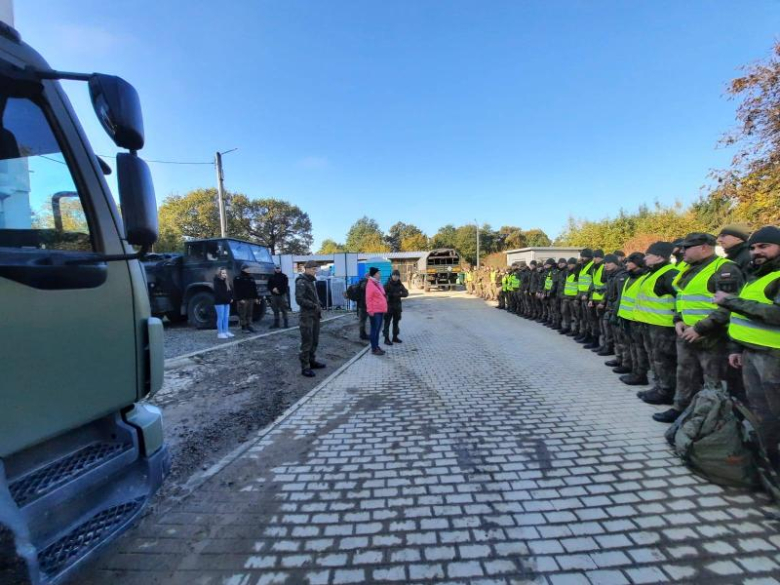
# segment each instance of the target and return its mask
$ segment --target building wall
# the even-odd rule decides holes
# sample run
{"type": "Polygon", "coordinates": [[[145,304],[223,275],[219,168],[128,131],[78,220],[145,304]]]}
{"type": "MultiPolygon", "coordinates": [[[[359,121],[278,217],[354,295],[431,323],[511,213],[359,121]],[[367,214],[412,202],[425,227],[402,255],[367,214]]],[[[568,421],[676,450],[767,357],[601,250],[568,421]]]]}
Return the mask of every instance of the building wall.
{"type": "Polygon", "coordinates": [[[570,257],[578,257],[579,253],[582,248],[568,247],[541,247],[537,248],[529,248],[507,251],[507,265],[511,265],[514,263],[522,260],[528,263],[533,260],[539,262],[543,262],[549,258],[557,259],[563,257],[568,259],[570,257]]]}

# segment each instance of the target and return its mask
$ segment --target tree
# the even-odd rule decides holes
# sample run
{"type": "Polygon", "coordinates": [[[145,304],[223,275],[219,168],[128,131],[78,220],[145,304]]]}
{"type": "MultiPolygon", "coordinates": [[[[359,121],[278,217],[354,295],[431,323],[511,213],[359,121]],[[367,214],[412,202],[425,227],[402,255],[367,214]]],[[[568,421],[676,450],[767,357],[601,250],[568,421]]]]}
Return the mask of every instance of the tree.
{"type": "Polygon", "coordinates": [[[456,230],[455,226],[451,224],[447,224],[438,230],[438,231],[431,239],[431,245],[432,249],[445,248],[457,248],[456,241],[456,230]]]}
{"type": "Polygon", "coordinates": [[[269,198],[253,200],[242,210],[245,215],[241,218],[244,230],[249,235],[250,239],[268,247],[272,254],[308,254],[313,240],[311,219],[297,206],[285,201],[269,198]]]}
{"type": "Polygon", "coordinates": [[[412,224],[406,224],[402,222],[398,222],[389,228],[385,239],[392,252],[420,250],[426,250],[428,245],[428,238],[418,227],[412,224]]]}
{"type": "Polygon", "coordinates": [[[501,250],[514,249],[524,247],[526,246],[526,239],[524,234],[520,228],[515,226],[502,226],[496,233],[496,249],[501,250]]]}
{"type": "Polygon", "coordinates": [[[385,239],[376,221],[365,216],[355,222],[349,230],[347,234],[345,245],[346,250],[350,252],[386,252],[390,251],[390,247],[386,244],[385,239]]]}
{"type": "Polygon", "coordinates": [[[553,243],[543,230],[536,228],[524,232],[524,236],[526,241],[526,246],[531,247],[545,247],[549,246],[553,243]]]}
{"type": "MultiPolygon", "coordinates": [[[[155,247],[155,251],[182,251],[185,239],[221,237],[217,198],[217,190],[213,188],[194,190],[184,195],[169,195],[158,208],[159,228],[159,238],[155,247]]],[[[225,192],[225,200],[227,229],[230,236],[248,240],[244,218],[247,213],[246,209],[250,204],[250,200],[245,195],[225,192]]]]}
{"type": "Polygon", "coordinates": [[[327,239],[323,241],[317,254],[329,254],[344,253],[346,250],[345,246],[331,239],[327,239]]]}

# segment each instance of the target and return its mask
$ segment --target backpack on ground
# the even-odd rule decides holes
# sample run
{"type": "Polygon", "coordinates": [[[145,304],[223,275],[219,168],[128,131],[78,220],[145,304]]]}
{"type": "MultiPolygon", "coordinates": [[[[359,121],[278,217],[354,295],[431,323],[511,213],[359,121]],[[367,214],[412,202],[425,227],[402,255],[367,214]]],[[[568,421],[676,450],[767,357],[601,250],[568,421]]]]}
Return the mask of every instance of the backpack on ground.
{"type": "Polygon", "coordinates": [[[675,451],[694,472],[719,485],[753,488],[759,486],[757,465],[753,450],[748,444],[744,426],[735,411],[735,402],[722,387],[705,387],[694,398],[688,407],[668,430],[665,436],[675,451]]]}

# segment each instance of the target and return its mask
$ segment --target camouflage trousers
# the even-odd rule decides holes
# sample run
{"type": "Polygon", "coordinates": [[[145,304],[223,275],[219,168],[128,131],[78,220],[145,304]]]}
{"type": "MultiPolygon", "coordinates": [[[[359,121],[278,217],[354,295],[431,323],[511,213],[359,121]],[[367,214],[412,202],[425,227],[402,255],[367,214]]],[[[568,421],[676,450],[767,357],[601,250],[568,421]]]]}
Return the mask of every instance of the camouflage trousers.
{"type": "Polygon", "coordinates": [[[514,314],[517,310],[517,297],[515,291],[508,291],[506,301],[508,310],[514,314]]]}
{"type": "Polygon", "coordinates": [[[560,298],[554,296],[548,297],[548,303],[550,315],[550,322],[556,327],[560,327],[561,323],[561,302],[560,298]]]}
{"type": "Polygon", "coordinates": [[[649,370],[649,358],[644,346],[644,331],[645,325],[634,321],[629,321],[630,352],[632,367],[632,374],[638,377],[646,377],[649,370]]]}
{"type": "Polygon", "coordinates": [[[620,365],[627,368],[632,368],[631,336],[630,331],[630,323],[619,317],[617,317],[617,323],[612,325],[612,329],[614,337],[614,346],[616,357],[615,359],[620,361],[620,365]]]}
{"type": "Polygon", "coordinates": [[[759,351],[745,347],[742,355],[743,359],[742,373],[750,408],[757,420],[759,427],[758,431],[770,461],[777,470],[780,465],[780,449],[778,445],[780,441],[780,349],[759,351]]]}
{"type": "Polygon", "coordinates": [[[309,368],[311,363],[315,361],[315,357],[318,346],[320,327],[320,319],[318,315],[306,313],[301,313],[299,319],[299,325],[301,340],[299,358],[302,368],[309,368]]]}
{"type": "Polygon", "coordinates": [[[602,343],[603,347],[611,348],[615,348],[615,339],[614,330],[611,321],[614,320],[614,316],[613,311],[604,309],[601,311],[600,328],[602,343]]]}
{"type": "Polygon", "coordinates": [[[503,291],[499,291],[498,296],[498,308],[501,309],[505,309],[506,307],[506,295],[507,295],[506,291],[501,290],[503,291]]]}
{"type": "Polygon", "coordinates": [[[676,387],[677,356],[676,345],[677,336],[674,327],[667,327],[643,324],[642,335],[644,346],[655,380],[655,386],[659,392],[666,396],[674,396],[676,387]]]}
{"type": "Polygon", "coordinates": [[[676,378],[676,390],[674,398],[674,408],[679,411],[684,410],[691,402],[694,396],[705,386],[718,386],[725,379],[728,360],[727,343],[725,339],[709,343],[707,347],[703,347],[700,342],[690,343],[677,337],[676,344],[677,359],[676,378]]]}
{"type": "Polygon", "coordinates": [[[580,297],[580,303],[581,317],[579,321],[579,331],[580,335],[591,335],[591,328],[592,318],[591,316],[592,308],[588,307],[588,300],[582,300],[580,297]]]}

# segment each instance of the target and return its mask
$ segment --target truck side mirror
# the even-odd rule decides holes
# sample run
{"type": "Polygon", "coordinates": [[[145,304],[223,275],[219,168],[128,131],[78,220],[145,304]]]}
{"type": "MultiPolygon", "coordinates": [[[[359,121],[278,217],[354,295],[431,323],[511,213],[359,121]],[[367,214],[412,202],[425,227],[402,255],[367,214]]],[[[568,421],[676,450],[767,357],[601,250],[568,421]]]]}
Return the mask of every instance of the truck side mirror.
{"type": "Polygon", "coordinates": [[[131,153],[120,153],[116,156],[118,189],[123,220],[128,243],[135,246],[151,246],[158,239],[158,222],[155,193],[148,164],[136,155],[131,153]]]}
{"type": "Polygon", "coordinates": [[[138,94],[134,87],[120,77],[96,73],[91,75],[88,82],[91,100],[96,114],[105,130],[117,146],[133,151],[140,150],[144,144],[144,132],[142,112],[138,94]]]}

